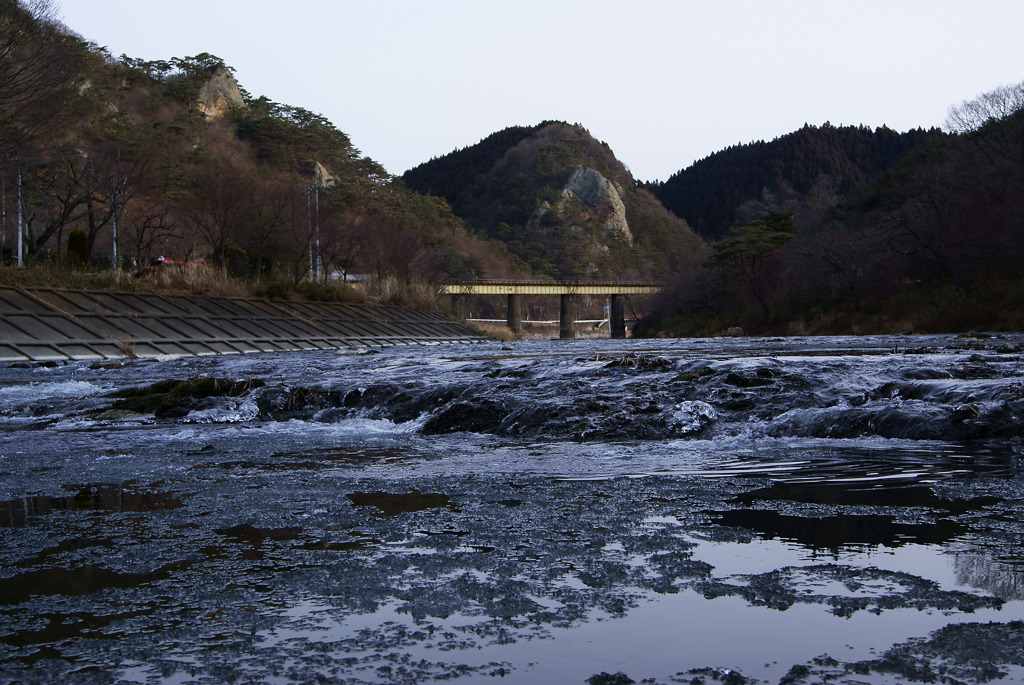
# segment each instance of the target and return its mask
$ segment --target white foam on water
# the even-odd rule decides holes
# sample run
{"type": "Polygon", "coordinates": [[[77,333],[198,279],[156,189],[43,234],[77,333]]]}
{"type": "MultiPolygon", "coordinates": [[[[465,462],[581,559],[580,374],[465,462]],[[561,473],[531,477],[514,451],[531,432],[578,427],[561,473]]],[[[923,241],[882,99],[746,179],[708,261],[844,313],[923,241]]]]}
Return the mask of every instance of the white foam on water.
{"type": "Polygon", "coordinates": [[[0,405],[12,403],[24,403],[55,398],[66,398],[91,397],[109,391],[110,386],[83,381],[70,380],[66,381],[47,383],[35,383],[0,387],[0,405]]]}
{"type": "Polygon", "coordinates": [[[220,405],[212,408],[191,411],[183,420],[187,423],[244,423],[254,420],[259,414],[259,409],[255,401],[250,398],[229,398],[220,405]]]}

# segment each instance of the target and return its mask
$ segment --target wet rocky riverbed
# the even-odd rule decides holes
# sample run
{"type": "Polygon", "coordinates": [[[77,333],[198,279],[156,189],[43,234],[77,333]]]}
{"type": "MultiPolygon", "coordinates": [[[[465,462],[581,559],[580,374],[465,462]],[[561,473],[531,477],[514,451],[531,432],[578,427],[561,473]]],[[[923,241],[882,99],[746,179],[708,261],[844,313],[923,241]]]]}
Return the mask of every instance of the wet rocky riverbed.
{"type": "Polygon", "coordinates": [[[1009,682],[1024,679],[1024,520],[1021,453],[1024,411],[1024,335],[788,339],[526,342],[132,361],[121,363],[17,364],[0,371],[0,682],[140,683],[259,682],[426,683],[770,683],[1009,682]]]}

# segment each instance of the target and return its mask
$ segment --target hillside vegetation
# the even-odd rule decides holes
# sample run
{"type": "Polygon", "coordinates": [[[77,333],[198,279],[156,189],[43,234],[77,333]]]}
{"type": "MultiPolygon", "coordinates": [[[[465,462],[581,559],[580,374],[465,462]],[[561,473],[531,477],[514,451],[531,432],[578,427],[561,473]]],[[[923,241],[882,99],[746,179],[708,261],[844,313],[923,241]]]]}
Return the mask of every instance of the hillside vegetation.
{"type": "Polygon", "coordinates": [[[947,125],[954,135],[936,135],[868,185],[845,196],[837,192],[814,211],[808,211],[807,196],[766,195],[751,218],[714,245],[708,258],[696,269],[678,271],[653,314],[639,329],[640,334],[713,334],[737,325],[749,332],[785,333],[1019,330],[1024,326],[1024,123],[1024,87],[1023,83],[995,90],[951,109],[947,125]]]}
{"type": "MultiPolygon", "coordinates": [[[[362,294],[380,301],[432,305],[440,282],[448,278],[655,279],[670,283],[635,333],[642,335],[709,335],[740,327],[749,333],[864,333],[878,331],[945,331],[1024,328],[1024,83],[997,89],[951,109],[946,128],[898,133],[886,128],[807,126],[774,140],[730,147],[682,170],[663,183],[639,183],[611,149],[578,124],[550,121],[508,128],[393,177],[322,115],[250,94],[237,84],[231,67],[212,54],[152,61],[113,56],[53,20],[48,0],[0,0],[0,251],[5,265],[32,268],[2,270],[0,282],[158,288],[336,299],[355,296],[346,283],[358,280],[362,294]],[[190,264],[182,267],[149,269],[158,256],[190,264]]],[[[505,302],[486,305],[499,317],[505,302]]]]}
{"type": "Polygon", "coordinates": [[[352,145],[348,137],[323,117],[301,108],[251,96],[238,86],[228,65],[212,54],[154,62],[113,56],[69,32],[46,14],[47,3],[31,5],[4,0],[0,12],[0,152],[3,211],[2,247],[5,264],[58,265],[66,269],[104,266],[136,271],[160,257],[203,263],[221,274],[252,283],[263,294],[286,294],[299,285],[358,274],[393,293],[458,274],[503,274],[510,266],[502,247],[470,235],[443,199],[412,192],[352,145]]]}
{"type": "Polygon", "coordinates": [[[440,195],[474,234],[503,242],[525,269],[544,276],[561,279],[642,278],[664,278],[674,270],[700,261],[704,246],[685,222],[670,214],[649,191],[640,186],[607,145],[594,139],[583,127],[559,122],[544,122],[536,126],[509,128],[494,134],[474,145],[432,160],[406,172],[402,178],[412,190],[440,195]],[[604,205],[589,203],[566,190],[578,168],[596,172],[610,183],[622,205],[626,230],[609,229],[614,220],[613,198],[604,205]]]}
{"type": "Polygon", "coordinates": [[[733,229],[765,213],[771,207],[787,206],[798,215],[815,215],[832,206],[842,197],[851,195],[894,167],[912,152],[945,136],[943,131],[915,129],[902,134],[882,126],[873,130],[864,126],[833,126],[827,123],[819,127],[809,125],[769,142],[759,141],[730,147],[714,153],[673,175],[664,183],[652,183],[645,186],[670,210],[687,221],[699,235],[710,241],[721,240],[733,229]]]}

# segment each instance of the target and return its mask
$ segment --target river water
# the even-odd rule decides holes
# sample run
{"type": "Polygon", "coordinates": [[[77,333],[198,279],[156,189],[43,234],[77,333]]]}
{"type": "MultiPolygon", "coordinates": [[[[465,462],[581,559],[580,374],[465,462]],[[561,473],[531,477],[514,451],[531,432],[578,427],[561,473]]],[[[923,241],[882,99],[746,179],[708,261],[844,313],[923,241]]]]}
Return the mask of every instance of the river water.
{"type": "Polygon", "coordinates": [[[125,363],[27,364],[0,369],[0,682],[77,682],[614,683],[1011,681],[1024,677],[1024,520],[1021,458],[1024,409],[1024,336],[973,336],[522,342],[132,361],[125,363]]]}

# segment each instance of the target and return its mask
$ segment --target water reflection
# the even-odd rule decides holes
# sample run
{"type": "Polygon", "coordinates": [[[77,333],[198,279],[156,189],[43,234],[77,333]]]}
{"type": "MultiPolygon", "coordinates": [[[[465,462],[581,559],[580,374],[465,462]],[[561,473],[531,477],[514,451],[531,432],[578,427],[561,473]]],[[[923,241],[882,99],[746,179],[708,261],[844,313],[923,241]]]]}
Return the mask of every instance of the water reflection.
{"type": "Polygon", "coordinates": [[[81,565],[71,569],[57,568],[44,568],[22,573],[0,580],[0,605],[16,604],[33,597],[53,595],[68,596],[87,595],[110,589],[128,589],[170,577],[172,573],[187,568],[188,564],[184,562],[164,566],[147,573],[122,573],[92,564],[81,565]]]}
{"type": "Polygon", "coordinates": [[[872,477],[866,477],[857,481],[806,482],[782,481],[738,495],[734,501],[747,505],[760,501],[775,501],[786,500],[796,502],[837,506],[918,507],[941,510],[954,514],[960,514],[998,503],[1000,499],[989,496],[983,496],[966,499],[950,499],[937,495],[930,486],[903,482],[891,483],[887,474],[875,472],[872,477]]]}
{"type": "Polygon", "coordinates": [[[957,580],[960,584],[984,589],[1003,600],[1024,600],[1024,548],[1018,544],[1013,544],[1006,547],[987,547],[978,545],[964,544],[951,551],[957,580]]]}
{"type": "Polygon", "coordinates": [[[399,514],[450,506],[450,496],[438,493],[423,493],[413,490],[412,492],[406,493],[372,492],[360,492],[350,493],[346,496],[356,506],[373,506],[386,516],[395,516],[399,514]]]}
{"type": "Polygon", "coordinates": [[[740,509],[713,513],[719,525],[751,529],[764,539],[779,539],[791,541],[813,550],[828,550],[836,552],[842,547],[854,545],[897,547],[907,544],[943,544],[967,532],[968,526],[943,519],[935,523],[897,523],[892,515],[871,514],[859,515],[842,513],[822,516],[799,516],[782,514],[774,511],[740,509]]]}
{"type": "Polygon", "coordinates": [[[339,463],[356,465],[375,464],[399,464],[412,460],[413,456],[402,450],[391,448],[380,448],[341,446],[334,445],[320,448],[274,454],[272,459],[285,461],[314,459],[332,463],[339,463]]]}
{"type": "Polygon", "coordinates": [[[183,506],[183,500],[171,492],[154,492],[140,491],[132,484],[102,484],[87,486],[68,486],[77,490],[76,494],[61,497],[47,496],[32,496],[0,502],[0,528],[17,528],[29,525],[34,517],[41,517],[57,511],[139,512],[146,512],[164,509],[176,509],[183,506]]]}

